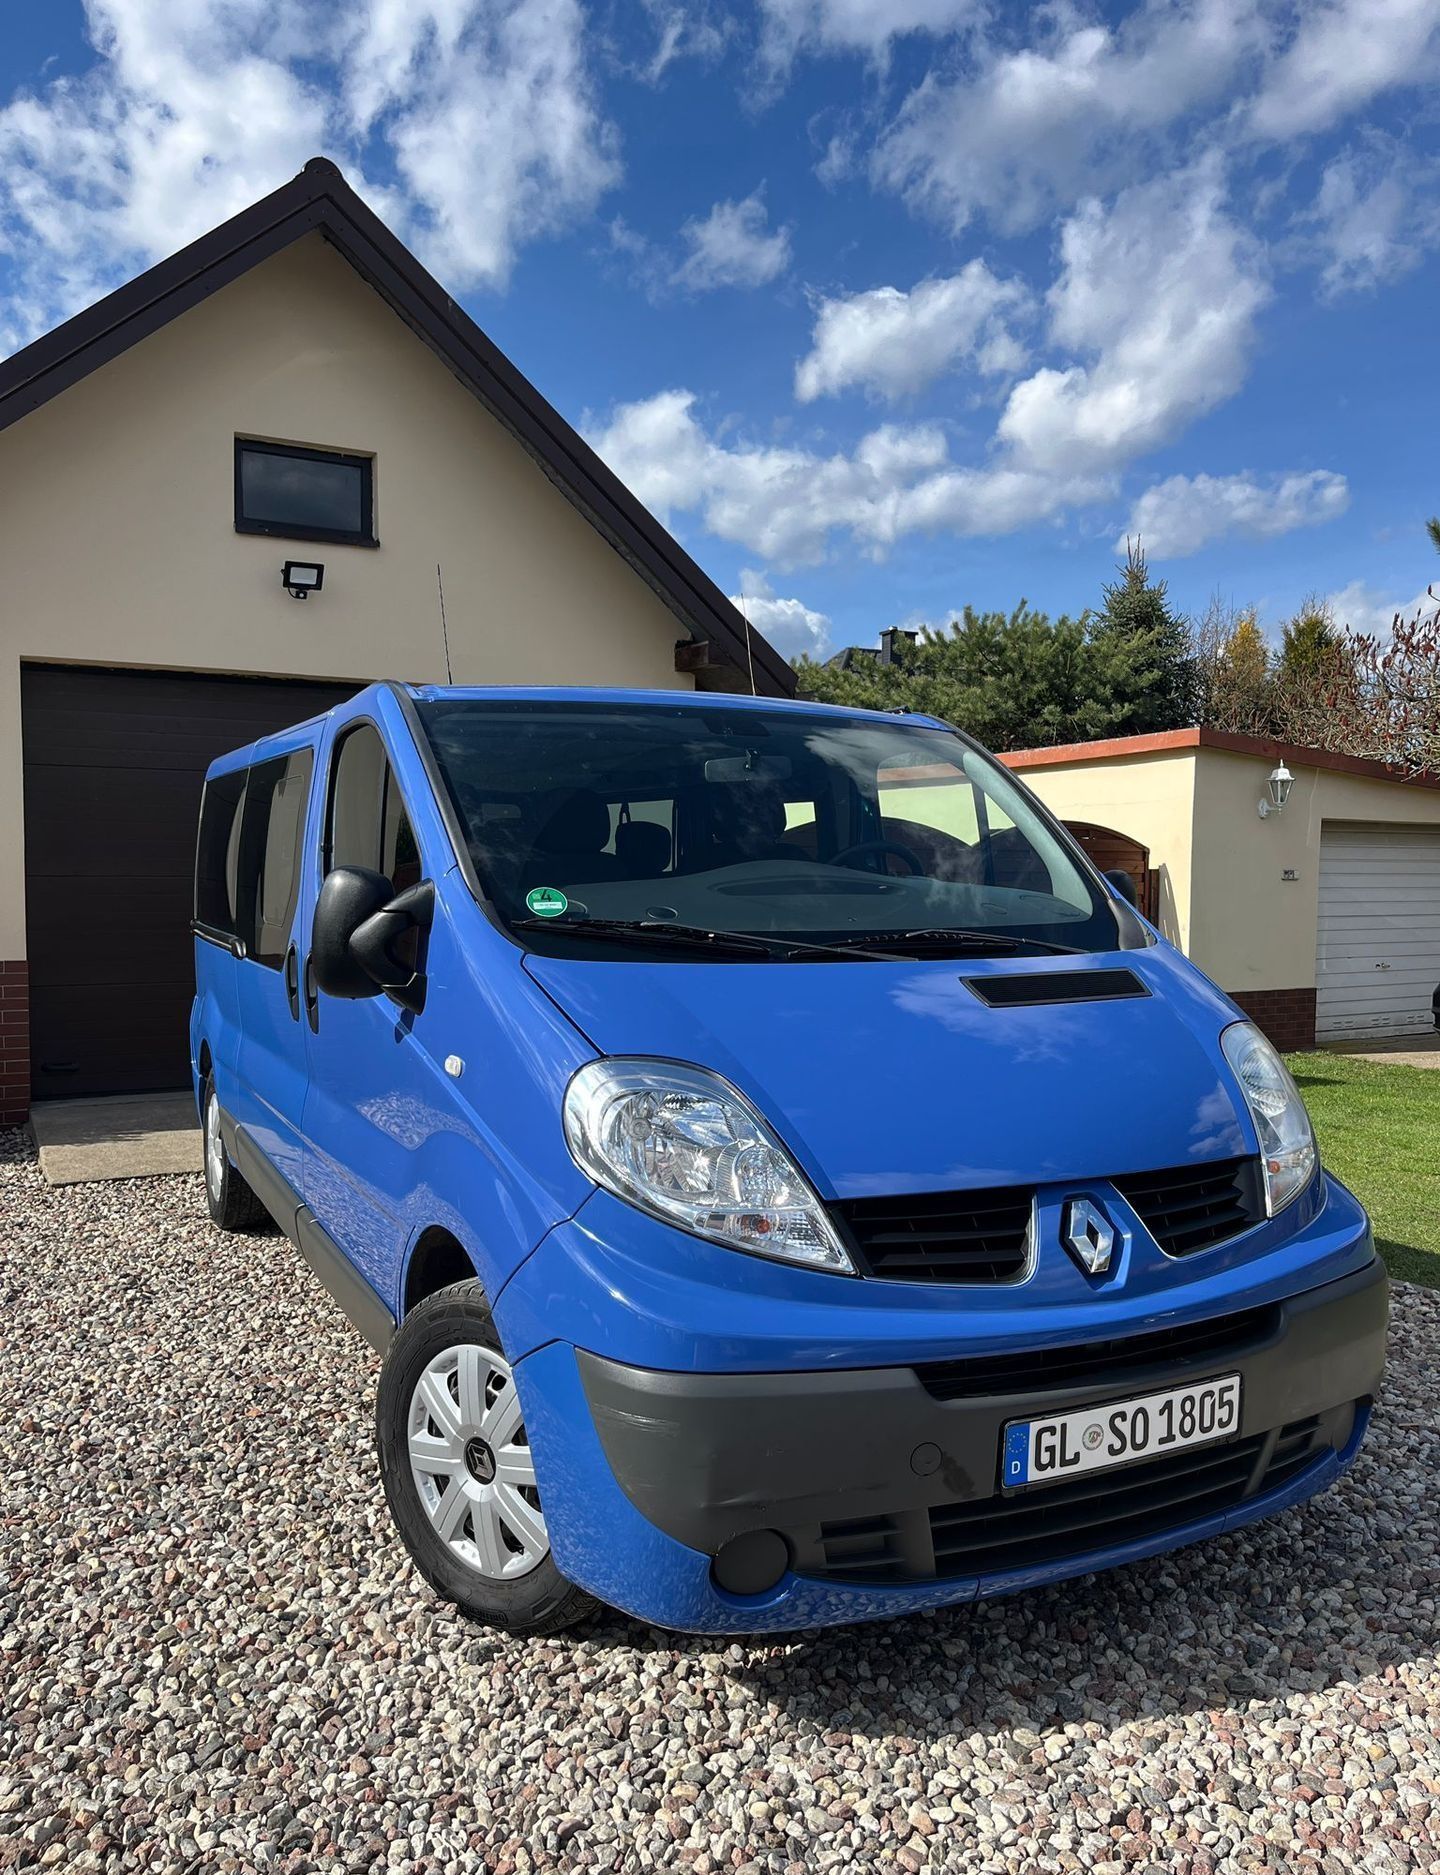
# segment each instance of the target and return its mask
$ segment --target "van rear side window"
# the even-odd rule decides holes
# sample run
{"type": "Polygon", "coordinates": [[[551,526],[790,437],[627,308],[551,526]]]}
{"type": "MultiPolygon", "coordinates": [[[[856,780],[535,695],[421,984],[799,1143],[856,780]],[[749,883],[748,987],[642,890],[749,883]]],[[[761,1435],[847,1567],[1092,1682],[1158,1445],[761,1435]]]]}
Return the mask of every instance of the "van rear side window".
{"type": "Polygon", "coordinates": [[[304,823],[313,763],[312,750],[304,748],[251,767],[246,793],[238,863],[238,931],[252,960],[278,971],[288,945],[298,896],[304,823]]]}
{"type": "Polygon", "coordinates": [[[197,846],[194,898],[194,916],[196,923],[211,932],[233,938],[237,933],[237,876],[241,812],[248,770],[241,769],[217,776],[207,782],[203,792],[197,846]]]}

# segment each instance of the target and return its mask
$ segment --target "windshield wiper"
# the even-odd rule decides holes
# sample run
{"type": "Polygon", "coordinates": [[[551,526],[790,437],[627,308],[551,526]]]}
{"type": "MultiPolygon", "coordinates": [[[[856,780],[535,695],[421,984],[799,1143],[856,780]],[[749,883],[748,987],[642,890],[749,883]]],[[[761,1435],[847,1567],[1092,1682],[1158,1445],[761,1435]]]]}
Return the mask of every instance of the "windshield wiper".
{"type": "MultiPolygon", "coordinates": [[[[875,935],[892,948],[891,955],[915,947],[968,951],[981,949],[1008,952],[1030,950],[1048,954],[1075,955],[1082,953],[1073,947],[998,931],[937,927],[867,934],[854,940],[856,945],[871,942],[875,935]]],[[[834,948],[850,948],[850,939],[841,938],[829,941],[834,948]]]]}
{"type": "Polygon", "coordinates": [[[863,949],[859,940],[855,943],[816,942],[710,928],[663,920],[627,920],[606,918],[548,919],[533,917],[510,920],[513,929],[551,931],[645,943],[660,943],[744,955],[754,955],[787,962],[809,955],[832,955],[848,960],[862,957],[893,962],[896,953],[863,949]]]}

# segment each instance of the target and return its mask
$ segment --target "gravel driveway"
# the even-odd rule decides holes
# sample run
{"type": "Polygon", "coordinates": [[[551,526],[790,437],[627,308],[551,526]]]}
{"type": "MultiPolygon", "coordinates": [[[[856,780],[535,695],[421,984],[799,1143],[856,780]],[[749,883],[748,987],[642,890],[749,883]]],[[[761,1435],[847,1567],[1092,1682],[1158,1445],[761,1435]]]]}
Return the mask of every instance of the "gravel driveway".
{"type": "Polygon", "coordinates": [[[885,1870],[1427,1870],[1440,1868],[1440,1571],[1436,1503],[1440,1295],[1398,1289],[1389,1397],[1361,1462],[1336,1493],[1270,1524],[1148,1565],[987,1606],[749,1647],[683,1640],[610,1616],[576,1637],[517,1643],[472,1628],[432,1601],[390,1532],[371,1446],[375,1362],[279,1238],[224,1239],[208,1225],[198,1178],[45,1189],[20,1134],[0,1135],[0,1390],[5,1594],[0,1629],[0,1868],[190,1870],[532,1869],[885,1870]]]}

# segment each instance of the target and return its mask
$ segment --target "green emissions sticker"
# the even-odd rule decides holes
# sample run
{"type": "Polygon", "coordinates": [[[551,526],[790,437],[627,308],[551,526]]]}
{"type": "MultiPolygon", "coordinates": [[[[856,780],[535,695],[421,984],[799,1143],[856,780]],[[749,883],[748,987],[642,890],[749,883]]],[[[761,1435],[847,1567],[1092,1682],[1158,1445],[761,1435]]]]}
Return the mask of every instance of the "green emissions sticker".
{"type": "Polygon", "coordinates": [[[542,918],[553,918],[562,915],[568,908],[569,901],[564,893],[556,888],[542,886],[531,889],[526,896],[526,904],[531,913],[542,918]]]}

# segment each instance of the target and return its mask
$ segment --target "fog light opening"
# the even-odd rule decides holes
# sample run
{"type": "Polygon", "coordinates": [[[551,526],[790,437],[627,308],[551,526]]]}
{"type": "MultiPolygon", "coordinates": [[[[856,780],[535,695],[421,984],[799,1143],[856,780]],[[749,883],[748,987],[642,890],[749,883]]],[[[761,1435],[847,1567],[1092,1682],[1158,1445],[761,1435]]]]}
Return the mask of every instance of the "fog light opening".
{"type": "Polygon", "coordinates": [[[782,1578],[790,1566],[789,1545],[779,1531],[758,1529],[741,1533],[723,1544],[712,1560],[711,1574],[716,1586],[730,1594],[746,1596],[761,1594],[773,1588],[782,1578]]]}

